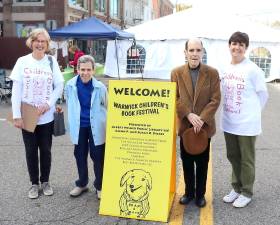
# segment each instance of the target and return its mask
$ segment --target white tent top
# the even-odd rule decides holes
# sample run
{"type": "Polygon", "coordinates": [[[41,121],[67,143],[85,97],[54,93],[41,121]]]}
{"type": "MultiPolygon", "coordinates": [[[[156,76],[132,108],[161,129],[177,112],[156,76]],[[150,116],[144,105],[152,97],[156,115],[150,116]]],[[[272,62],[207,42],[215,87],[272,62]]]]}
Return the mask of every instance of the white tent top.
{"type": "Polygon", "coordinates": [[[274,29],[264,25],[253,22],[243,17],[229,14],[230,13],[225,14],[221,12],[217,12],[210,10],[204,10],[192,8],[187,10],[176,13],[150,21],[144,23],[130,28],[125,31],[135,34],[136,40],[170,40],[187,39],[191,37],[197,37],[209,39],[228,40],[232,33],[239,31],[247,33],[250,37],[250,41],[265,42],[280,42],[280,31],[274,29]]]}

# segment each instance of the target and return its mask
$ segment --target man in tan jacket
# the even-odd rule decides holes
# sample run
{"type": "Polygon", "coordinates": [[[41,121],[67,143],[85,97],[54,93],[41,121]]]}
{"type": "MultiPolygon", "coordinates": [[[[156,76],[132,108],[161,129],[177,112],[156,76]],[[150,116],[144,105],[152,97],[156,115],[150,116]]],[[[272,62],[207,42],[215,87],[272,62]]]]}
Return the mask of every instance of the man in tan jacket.
{"type": "Polygon", "coordinates": [[[181,157],[183,166],[185,185],[185,194],[180,199],[180,204],[187,204],[195,198],[195,202],[198,207],[203,207],[207,204],[205,198],[207,174],[209,158],[210,141],[216,130],[214,117],[220,103],[220,97],[221,99],[219,76],[217,70],[209,66],[202,64],[201,61],[203,54],[203,46],[201,40],[194,38],[187,41],[185,45],[185,55],[187,60],[187,64],[174,69],[171,74],[171,78],[172,82],[176,82],[177,89],[176,92],[176,108],[179,125],[178,130],[178,134],[180,137],[180,143],[181,157]],[[200,132],[201,128],[206,130],[208,137],[208,145],[204,151],[197,155],[190,154],[187,149],[184,148],[182,138],[183,133],[188,127],[193,127],[195,133],[200,132]]]}

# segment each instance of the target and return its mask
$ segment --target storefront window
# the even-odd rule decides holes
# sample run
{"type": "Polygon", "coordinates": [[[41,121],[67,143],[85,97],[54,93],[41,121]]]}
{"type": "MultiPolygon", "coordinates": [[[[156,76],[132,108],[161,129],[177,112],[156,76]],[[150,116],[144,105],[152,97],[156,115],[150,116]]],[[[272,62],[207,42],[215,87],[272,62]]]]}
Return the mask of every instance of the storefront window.
{"type": "Polygon", "coordinates": [[[118,0],[110,0],[110,16],[113,18],[117,18],[119,17],[120,5],[120,1],[118,0]]]}
{"type": "Polygon", "coordinates": [[[105,63],[106,55],[107,41],[101,40],[95,40],[93,43],[93,50],[92,54],[94,57],[96,61],[96,62],[104,64],[105,63]]]}
{"type": "Polygon", "coordinates": [[[87,9],[88,8],[87,3],[85,0],[76,0],[76,4],[77,4],[84,8],[85,9],[87,9]]]}
{"type": "Polygon", "coordinates": [[[97,12],[101,12],[104,13],[106,8],[106,1],[104,0],[95,0],[95,9],[97,12]]]}
{"type": "Polygon", "coordinates": [[[16,25],[16,29],[17,37],[28,37],[32,30],[36,28],[43,27],[44,27],[44,24],[43,23],[27,24],[21,23],[17,23],[16,25]]]}

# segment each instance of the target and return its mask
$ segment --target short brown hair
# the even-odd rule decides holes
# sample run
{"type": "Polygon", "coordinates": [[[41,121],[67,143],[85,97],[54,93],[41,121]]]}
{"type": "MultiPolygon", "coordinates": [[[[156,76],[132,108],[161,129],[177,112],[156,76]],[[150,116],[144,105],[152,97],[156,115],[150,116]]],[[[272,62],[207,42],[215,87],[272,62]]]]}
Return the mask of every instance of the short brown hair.
{"type": "Polygon", "coordinates": [[[243,32],[238,31],[234,33],[233,33],[230,38],[228,42],[230,44],[232,43],[230,42],[244,43],[246,46],[247,48],[249,45],[249,37],[247,33],[243,33],[243,32]]]}

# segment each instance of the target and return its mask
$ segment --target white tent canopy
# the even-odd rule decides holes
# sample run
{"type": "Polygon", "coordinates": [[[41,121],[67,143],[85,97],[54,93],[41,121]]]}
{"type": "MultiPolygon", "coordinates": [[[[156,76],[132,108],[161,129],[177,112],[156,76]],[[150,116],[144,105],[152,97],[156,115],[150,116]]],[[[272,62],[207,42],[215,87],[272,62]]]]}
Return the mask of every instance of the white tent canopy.
{"type": "MultiPolygon", "coordinates": [[[[280,64],[276,62],[280,57],[280,31],[252,22],[247,19],[233,15],[218,13],[209,10],[205,11],[194,9],[190,9],[144,23],[126,30],[131,33],[135,34],[136,42],[144,48],[146,53],[145,63],[143,72],[143,78],[150,78],[169,79],[171,70],[175,67],[184,64],[184,55],[183,51],[186,40],[192,37],[199,37],[202,39],[207,56],[207,64],[215,67],[219,69],[225,64],[230,61],[230,57],[228,47],[228,40],[232,33],[236,31],[246,32],[250,38],[250,44],[247,53],[247,57],[254,48],[265,47],[269,52],[271,56],[271,62],[270,73],[266,80],[272,80],[280,77],[280,64]]],[[[127,72],[127,52],[132,43],[127,41],[118,42],[119,68],[121,77],[140,77],[142,74],[137,73],[132,74],[127,72]]],[[[115,47],[112,43],[108,43],[105,70],[105,74],[113,77],[117,77],[117,67],[115,47]]]]}

